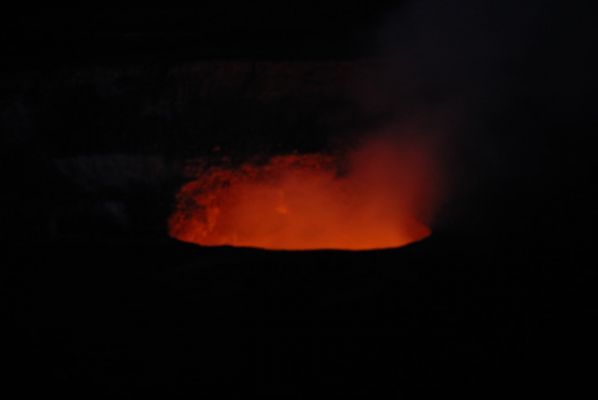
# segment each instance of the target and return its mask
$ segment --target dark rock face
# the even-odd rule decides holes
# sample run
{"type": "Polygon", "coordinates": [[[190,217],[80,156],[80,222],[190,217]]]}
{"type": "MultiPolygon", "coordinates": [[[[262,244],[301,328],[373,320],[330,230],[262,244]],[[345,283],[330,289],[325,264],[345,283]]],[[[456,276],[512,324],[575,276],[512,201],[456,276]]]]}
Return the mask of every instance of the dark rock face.
{"type": "Polygon", "coordinates": [[[47,150],[64,155],[95,152],[104,153],[143,152],[178,155],[203,153],[215,146],[238,148],[242,146],[261,149],[265,146],[295,150],[323,145],[331,135],[348,132],[362,117],[350,90],[351,78],[372,69],[375,63],[366,61],[320,62],[223,61],[175,65],[82,68],[78,69],[29,72],[3,83],[4,87],[11,86],[12,92],[6,99],[5,124],[14,131],[13,136],[27,135],[30,139],[40,141],[47,150]],[[22,132],[24,120],[29,120],[29,132],[22,132]]]}

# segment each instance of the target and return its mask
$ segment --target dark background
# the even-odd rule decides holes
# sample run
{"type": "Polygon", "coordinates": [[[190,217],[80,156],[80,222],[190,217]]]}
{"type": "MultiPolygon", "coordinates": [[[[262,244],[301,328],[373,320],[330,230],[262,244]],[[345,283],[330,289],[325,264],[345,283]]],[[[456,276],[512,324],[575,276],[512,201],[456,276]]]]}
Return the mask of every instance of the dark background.
{"type": "Polygon", "coordinates": [[[500,2],[491,6],[465,1],[448,6],[436,1],[402,2],[395,5],[240,7],[224,4],[191,9],[44,8],[3,12],[1,102],[2,222],[10,300],[15,356],[7,358],[22,390],[97,392],[109,395],[161,391],[175,397],[193,391],[210,395],[300,399],[324,392],[330,397],[374,397],[388,390],[399,393],[412,389],[480,388],[487,392],[508,388],[569,391],[591,385],[595,353],[592,245],[595,214],[593,187],[595,117],[592,12],[579,6],[548,2],[500,2]],[[406,121],[449,133],[448,169],[453,191],[440,211],[431,238],[403,249],[368,252],[271,252],[231,248],[209,249],[175,242],[166,236],[165,225],[177,187],[185,180],[184,165],[189,158],[232,156],[242,159],[257,154],[334,150],[369,132],[406,121]]]}

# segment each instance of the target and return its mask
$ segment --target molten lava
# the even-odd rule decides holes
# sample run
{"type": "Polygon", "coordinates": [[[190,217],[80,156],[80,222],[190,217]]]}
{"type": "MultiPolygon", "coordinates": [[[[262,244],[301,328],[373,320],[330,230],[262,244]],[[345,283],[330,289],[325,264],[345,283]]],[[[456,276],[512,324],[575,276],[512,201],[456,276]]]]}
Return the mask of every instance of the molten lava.
{"type": "Polygon", "coordinates": [[[203,169],[196,178],[182,187],[177,196],[177,206],[169,221],[170,234],[180,240],[207,246],[225,245],[293,250],[316,249],[349,249],[356,250],[398,247],[428,236],[431,230],[417,218],[430,196],[427,157],[412,147],[407,151],[398,150],[383,143],[374,143],[341,158],[318,154],[276,156],[261,165],[248,163],[236,168],[218,166],[203,169]]]}

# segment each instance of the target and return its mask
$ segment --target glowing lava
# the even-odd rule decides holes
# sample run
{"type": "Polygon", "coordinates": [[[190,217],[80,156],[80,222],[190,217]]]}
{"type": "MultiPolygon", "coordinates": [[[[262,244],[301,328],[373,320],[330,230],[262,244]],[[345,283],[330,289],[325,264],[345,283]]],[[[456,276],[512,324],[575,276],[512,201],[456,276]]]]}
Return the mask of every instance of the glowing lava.
{"type": "Polygon", "coordinates": [[[397,247],[422,239],[430,234],[429,228],[416,217],[429,196],[426,162],[420,151],[399,151],[382,143],[375,143],[340,159],[320,154],[277,156],[260,165],[247,163],[238,168],[224,167],[205,168],[194,180],[182,186],[177,196],[177,206],[169,221],[170,235],[180,240],[207,246],[225,245],[293,250],[314,249],[349,249],[356,250],[397,247]]]}

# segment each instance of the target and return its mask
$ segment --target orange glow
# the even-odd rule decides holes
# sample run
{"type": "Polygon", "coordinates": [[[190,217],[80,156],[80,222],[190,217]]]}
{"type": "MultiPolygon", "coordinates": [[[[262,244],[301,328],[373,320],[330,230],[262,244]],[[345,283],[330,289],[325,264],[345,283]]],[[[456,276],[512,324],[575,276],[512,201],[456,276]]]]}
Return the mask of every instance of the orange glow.
{"type": "Polygon", "coordinates": [[[292,250],[317,249],[345,249],[358,250],[397,247],[422,239],[430,234],[430,230],[420,219],[431,203],[432,183],[428,154],[421,147],[389,145],[387,141],[377,141],[341,157],[319,154],[275,156],[263,164],[245,164],[238,168],[224,167],[205,168],[193,180],[182,187],[177,196],[177,206],[169,221],[170,235],[180,240],[207,246],[227,245],[292,250]]]}

